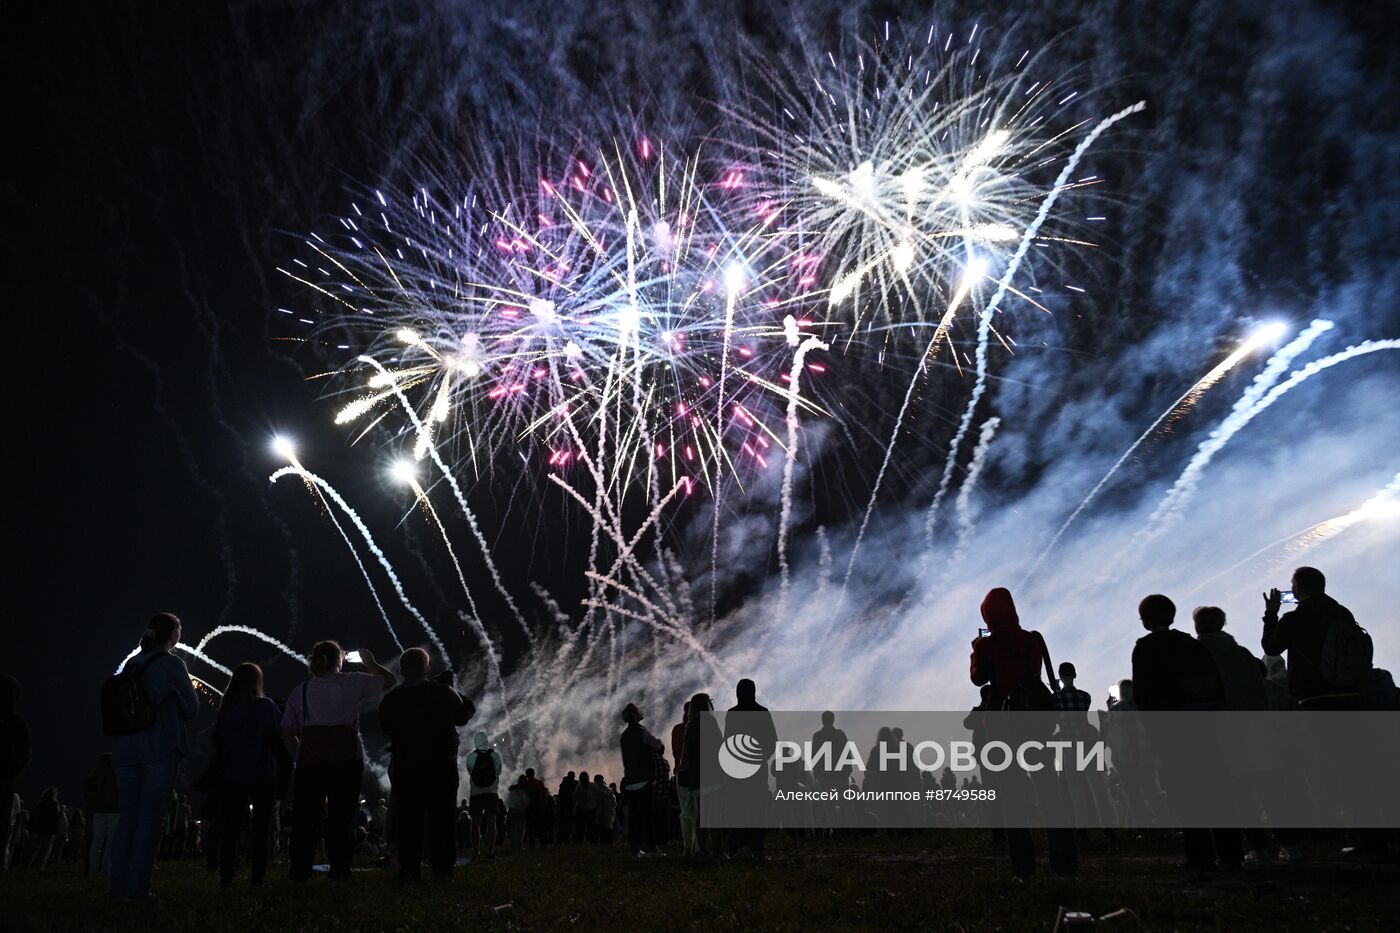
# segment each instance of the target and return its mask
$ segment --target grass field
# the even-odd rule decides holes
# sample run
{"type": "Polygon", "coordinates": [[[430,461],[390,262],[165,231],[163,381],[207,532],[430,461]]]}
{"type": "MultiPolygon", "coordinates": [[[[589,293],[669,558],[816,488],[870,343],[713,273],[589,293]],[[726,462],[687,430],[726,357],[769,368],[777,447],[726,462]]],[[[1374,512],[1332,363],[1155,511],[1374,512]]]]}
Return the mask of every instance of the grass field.
{"type": "Polygon", "coordinates": [[[365,866],[348,882],[333,883],[322,877],[297,888],[285,881],[285,862],[275,864],[261,890],[241,884],[224,893],[199,861],[162,862],[157,873],[157,902],[142,906],[109,902],[102,881],[84,877],[73,864],[0,876],[0,928],[14,932],[130,929],[254,933],[266,931],[419,930],[592,930],[625,933],[675,929],[731,930],[1052,929],[1059,907],[1102,915],[1125,907],[1133,914],[1095,925],[1098,930],[1394,930],[1400,913],[1400,866],[1353,863],[1338,854],[1342,839],[1324,837],[1304,846],[1305,861],[1204,878],[1179,870],[1177,844],[1161,837],[1125,839],[1111,846],[1098,837],[1081,843],[1081,872],[1077,879],[1058,879],[1044,872],[1022,886],[1011,883],[1003,854],[982,831],[942,831],[905,836],[815,840],[773,839],[769,861],[693,863],[673,856],[635,861],[618,848],[574,847],[499,853],[495,860],[459,867],[452,882],[400,887],[381,869],[365,866]]]}

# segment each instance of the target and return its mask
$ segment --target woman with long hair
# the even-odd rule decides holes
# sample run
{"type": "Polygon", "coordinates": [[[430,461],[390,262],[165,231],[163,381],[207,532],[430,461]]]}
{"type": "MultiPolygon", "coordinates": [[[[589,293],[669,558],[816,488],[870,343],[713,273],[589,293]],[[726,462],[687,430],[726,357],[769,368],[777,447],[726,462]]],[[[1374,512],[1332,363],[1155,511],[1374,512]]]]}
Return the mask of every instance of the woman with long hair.
{"type": "Polygon", "coordinates": [[[264,695],[263,672],[257,664],[243,663],[235,668],[222,698],[213,736],[220,807],[219,861],[222,885],[228,887],[232,882],[237,864],[238,845],[244,820],[251,814],[249,848],[252,885],[260,885],[264,879],[270,844],[270,832],[280,737],[278,710],[275,703],[264,695]]]}
{"type": "Polygon", "coordinates": [[[717,749],[722,741],[718,725],[714,717],[702,714],[714,712],[714,704],[709,694],[702,692],[694,695],[690,701],[684,739],[687,768],[682,782],[687,791],[682,804],[682,820],[690,822],[694,827],[691,850],[687,853],[699,856],[718,855],[722,848],[718,830],[705,830],[700,828],[700,811],[704,797],[713,793],[720,786],[715,778],[715,769],[709,769],[705,775],[710,779],[702,784],[701,748],[717,749]]]}

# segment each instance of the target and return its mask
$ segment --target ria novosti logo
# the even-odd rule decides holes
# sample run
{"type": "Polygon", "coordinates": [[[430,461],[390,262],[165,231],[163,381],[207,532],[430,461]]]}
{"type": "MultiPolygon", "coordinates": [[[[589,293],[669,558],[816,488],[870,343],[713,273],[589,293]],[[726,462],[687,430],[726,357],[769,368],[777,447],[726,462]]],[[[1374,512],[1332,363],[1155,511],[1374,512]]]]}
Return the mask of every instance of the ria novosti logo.
{"type": "Polygon", "coordinates": [[[768,756],[761,743],[753,736],[743,733],[734,733],[724,740],[718,751],[718,760],[723,772],[732,779],[744,780],[754,777],[764,765],[768,756]]]}

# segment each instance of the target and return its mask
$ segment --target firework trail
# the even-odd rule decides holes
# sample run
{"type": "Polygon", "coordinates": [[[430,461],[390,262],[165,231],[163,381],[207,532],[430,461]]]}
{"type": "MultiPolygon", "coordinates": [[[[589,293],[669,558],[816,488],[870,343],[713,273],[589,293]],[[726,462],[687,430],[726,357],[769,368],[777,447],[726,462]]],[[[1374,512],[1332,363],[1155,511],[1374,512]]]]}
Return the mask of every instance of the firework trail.
{"type": "MultiPolygon", "coordinates": [[[[925,522],[926,536],[931,540],[937,512],[949,486],[958,451],[970,427],[977,405],[985,390],[991,320],[1005,294],[1011,290],[1010,284],[1029,248],[1083,155],[1106,130],[1123,119],[1144,109],[1146,102],[1140,101],[1100,121],[1074,149],[1050,191],[1041,201],[1035,216],[1021,234],[1018,246],[998,281],[996,290],[980,316],[977,347],[977,377],[973,390],[946,455],[944,470],[925,522]]],[[[849,581],[885,475],[919,376],[916,371],[905,394],[852,549],[843,585],[843,593],[849,581]]],[[[973,283],[985,273],[984,261],[969,260],[958,289],[924,356],[933,350],[945,332],[946,325],[961,299],[970,291],[973,283]]]]}
{"type": "Polygon", "coordinates": [[[1201,444],[1176,481],[1149,518],[1148,526],[1140,535],[1143,543],[1157,538],[1176,520],[1198,487],[1203,472],[1212,460],[1240,430],[1284,395],[1316,374],[1351,359],[1377,351],[1400,348],[1400,339],[1367,341],[1311,363],[1292,373],[1284,381],[1274,384],[1293,359],[1322,333],[1331,328],[1331,322],[1318,321],[1275,356],[1284,358],[1278,366],[1273,360],[1228,415],[1201,444]]]}
{"type": "MultiPolygon", "coordinates": [[[[485,564],[496,588],[505,601],[527,639],[527,643],[532,642],[533,636],[517,605],[502,581],[485,538],[481,531],[474,512],[467,503],[464,495],[453,473],[442,459],[435,444],[429,443],[425,451],[439,469],[450,488],[481,552],[485,564]]],[[[408,399],[398,387],[397,382],[391,382],[392,389],[416,431],[420,433],[425,429],[408,399]]],[[[392,375],[373,357],[361,356],[357,360],[373,367],[386,378],[392,375]]],[[[494,646],[488,637],[484,645],[493,659],[495,655],[494,646]]],[[[446,540],[445,528],[442,534],[446,540]]],[[[470,593],[467,600],[471,601],[470,593]]],[[[464,591],[466,585],[463,579],[464,591]]]]}
{"type": "Polygon", "coordinates": [[[467,611],[459,612],[459,616],[474,632],[484,647],[491,676],[496,680],[500,693],[505,732],[509,734],[512,724],[512,718],[506,686],[502,672],[499,656],[481,618],[479,610],[471,594],[458,558],[445,527],[426,491],[418,481],[412,463],[402,460],[394,468],[395,478],[408,484],[414,493],[417,501],[428,514],[439,531],[446,550],[452,563],[468,605],[467,611]]]}
{"type": "Polygon", "coordinates": [[[959,449],[970,427],[975,411],[986,388],[987,357],[992,318],[1010,287],[1010,283],[1033,241],[1082,157],[1102,133],[1118,122],[1145,109],[1146,101],[1140,101],[1102,120],[1076,147],[1063,168],[1050,192],[1041,203],[1035,217],[1022,234],[1017,249],[997,283],[997,287],[982,314],[978,333],[976,382],[947,453],[942,477],[926,516],[925,535],[931,543],[938,510],[947,492],[959,449]]]}
{"type": "MultiPolygon", "coordinates": [[[[1397,473],[1388,484],[1356,508],[1346,513],[1321,521],[1271,542],[1256,550],[1238,562],[1203,580],[1188,592],[1189,597],[1215,581],[1231,574],[1266,554],[1282,546],[1287,554],[1297,555],[1361,522],[1400,519],[1400,473],[1397,473]]],[[[1275,564],[1283,559],[1281,554],[1278,559],[1270,562],[1275,564]]]]}
{"type": "Polygon", "coordinates": [[[1192,407],[1203,395],[1252,352],[1261,346],[1273,342],[1281,333],[1279,328],[1267,325],[1258,329],[1222,362],[1208,372],[1158,416],[1123,453],[1065,520],[1021,580],[1020,585],[1024,586],[1054,549],[1066,531],[1135,451],[1166,422],[1179,417],[1192,407]]]}
{"type": "MultiPolygon", "coordinates": [[[[737,275],[731,274],[726,280],[727,294],[725,309],[720,376],[719,378],[716,433],[722,439],[725,425],[725,392],[732,341],[735,306],[740,283],[737,275]]],[[[713,498],[713,518],[711,560],[711,579],[710,622],[715,623],[717,608],[718,565],[720,525],[722,499],[723,459],[716,459],[713,498]]]]}
{"type": "MultiPolygon", "coordinates": [[[[374,540],[372,535],[359,516],[330,484],[318,475],[298,466],[288,466],[278,470],[269,477],[269,483],[274,483],[286,476],[293,476],[313,483],[339,506],[351,520],[386,573],[403,606],[420,624],[438,650],[441,658],[450,662],[450,655],[430,624],[411,602],[391,564],[374,540]]],[[[401,651],[402,646],[391,626],[390,634],[401,651]]]]}
{"type": "MultiPolygon", "coordinates": [[[[800,378],[806,355],[813,350],[827,350],[829,345],[814,337],[809,337],[797,345],[789,376],[788,389],[790,393],[786,416],[787,438],[787,454],[784,467],[781,496],[781,507],[778,531],[778,555],[781,577],[781,594],[785,604],[790,582],[790,571],[787,549],[788,535],[792,509],[792,497],[793,477],[796,458],[799,421],[797,409],[800,395],[800,378]]],[[[795,320],[790,315],[784,320],[790,332],[789,343],[796,343],[798,338],[795,320]]]]}
{"type": "Polygon", "coordinates": [[[281,641],[255,628],[234,624],[226,624],[218,626],[206,634],[194,647],[202,652],[214,638],[226,634],[241,634],[250,636],[263,641],[277,649],[289,657],[303,664],[308,663],[306,658],[281,641]]]}
{"type": "Polygon", "coordinates": [[[975,448],[968,472],[960,489],[955,504],[959,527],[956,546],[951,563],[958,563],[965,554],[975,529],[972,512],[971,500],[1001,419],[993,416],[982,423],[979,433],[979,441],[975,448]]]}

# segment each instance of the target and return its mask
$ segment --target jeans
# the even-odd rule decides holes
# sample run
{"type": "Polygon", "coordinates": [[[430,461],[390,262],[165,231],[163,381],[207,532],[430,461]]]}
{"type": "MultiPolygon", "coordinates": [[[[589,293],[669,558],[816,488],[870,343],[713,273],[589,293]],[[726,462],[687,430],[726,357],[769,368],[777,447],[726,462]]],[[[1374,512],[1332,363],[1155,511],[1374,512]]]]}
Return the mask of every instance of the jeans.
{"type": "Polygon", "coordinates": [[[110,890],[113,897],[144,897],[151,893],[151,879],[160,840],[162,823],[169,808],[180,761],[178,757],[163,760],[115,767],[119,798],[120,813],[112,845],[111,865],[112,873],[110,890]]]}
{"type": "Polygon", "coordinates": [[[678,785],[678,792],[680,803],[680,820],[683,854],[699,854],[698,838],[699,798],[698,789],[693,790],[683,785],[678,785]]]}
{"type": "Polygon", "coordinates": [[[270,834],[272,811],[274,805],[273,782],[269,780],[255,784],[222,786],[219,792],[221,796],[219,842],[219,863],[221,883],[226,886],[232,882],[237,866],[237,857],[243,822],[248,816],[251,802],[251,829],[248,846],[250,855],[251,882],[256,885],[264,880],[271,841],[270,834]]]}
{"type": "Polygon", "coordinates": [[[398,809],[397,825],[400,878],[410,879],[419,877],[423,853],[425,824],[428,836],[429,859],[434,875],[445,877],[451,874],[455,861],[456,794],[460,782],[455,758],[427,767],[404,768],[392,763],[389,771],[395,802],[398,809]]]}
{"type": "Polygon", "coordinates": [[[303,881],[310,878],[316,839],[323,812],[325,817],[325,848],[332,879],[349,877],[353,848],[352,821],[357,807],[363,772],[363,761],[356,760],[351,763],[316,767],[297,766],[293,781],[293,822],[290,861],[290,876],[293,881],[303,881]]]}
{"type": "Polygon", "coordinates": [[[91,823],[91,843],[89,853],[89,871],[94,874],[111,874],[112,846],[119,817],[118,813],[93,813],[91,823]]]}

